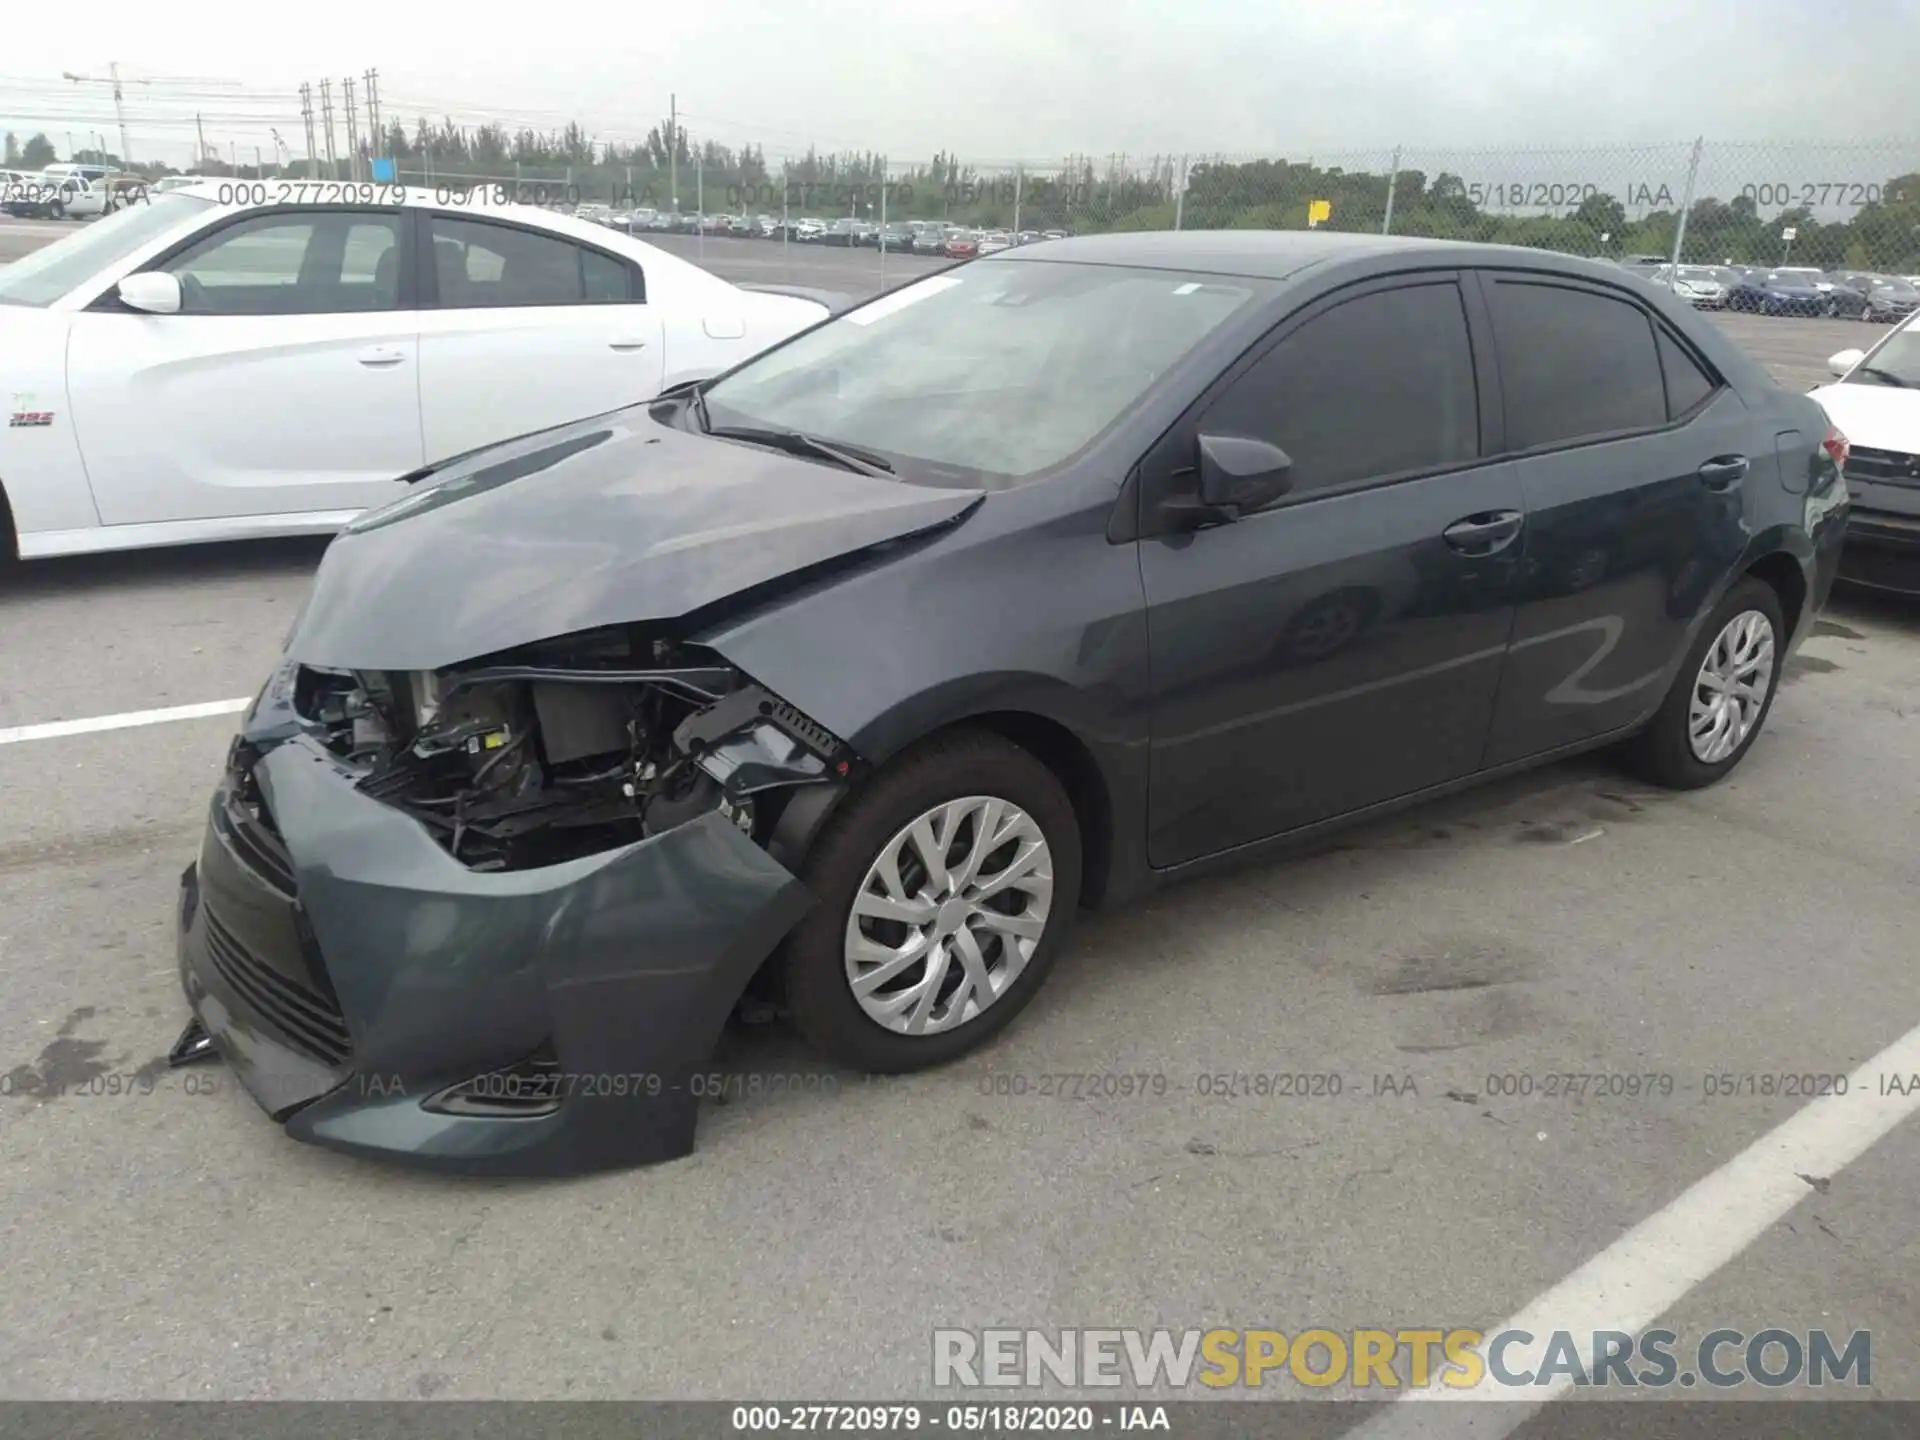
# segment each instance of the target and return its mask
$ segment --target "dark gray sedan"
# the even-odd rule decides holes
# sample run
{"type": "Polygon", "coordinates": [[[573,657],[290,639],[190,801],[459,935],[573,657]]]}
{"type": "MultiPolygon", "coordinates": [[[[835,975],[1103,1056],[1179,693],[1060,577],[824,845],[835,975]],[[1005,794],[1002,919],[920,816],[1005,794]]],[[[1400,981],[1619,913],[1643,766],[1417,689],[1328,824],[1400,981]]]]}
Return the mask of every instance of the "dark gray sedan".
{"type": "Polygon", "coordinates": [[[407,499],[358,519],[328,551],[278,667],[244,721],[179,898],[180,971],[193,1016],[176,1058],[219,1056],[295,1138],[457,1171],[555,1173],[673,1157],[692,1148],[696,1101],[735,1082],[710,1064],[720,1026],[740,1004],[780,1013],[837,1065],[877,1073],[933,1067],[987,1043],[1034,999],[1082,911],[1306,841],[1335,826],[1572,753],[1609,746],[1649,781],[1686,790],[1725,777],[1760,736],[1785,661],[1827,599],[1848,506],[1844,440],[1812,399],[1782,389],[1694,310],[1613,266],[1528,250],[1341,234],[1204,231],[1063,239],[945,270],[844,313],[707,383],[428,467],[407,499]]]}

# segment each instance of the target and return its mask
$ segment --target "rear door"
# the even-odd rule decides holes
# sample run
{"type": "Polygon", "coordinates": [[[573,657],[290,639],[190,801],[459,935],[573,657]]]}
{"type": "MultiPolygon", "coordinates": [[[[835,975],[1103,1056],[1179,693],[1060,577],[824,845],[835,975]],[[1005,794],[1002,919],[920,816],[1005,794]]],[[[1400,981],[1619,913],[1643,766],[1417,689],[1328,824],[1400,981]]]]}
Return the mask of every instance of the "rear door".
{"type": "Polygon", "coordinates": [[[147,268],[177,275],[184,295],[179,314],[133,312],[110,294],[74,319],[68,354],[69,400],[90,484],[103,524],[133,524],[253,515],[357,510],[397,496],[396,478],[421,464],[417,320],[407,299],[406,212],[396,208],[309,207],[247,212],[209,230],[147,268]]]}
{"type": "Polygon", "coordinates": [[[1142,563],[1155,691],[1151,749],[1149,856],[1154,866],[1168,867],[1469,775],[1481,761],[1512,618],[1510,586],[1524,520],[1520,485],[1510,466],[1485,462],[1478,399],[1493,371],[1468,322],[1478,299],[1454,274],[1429,274],[1350,288],[1289,320],[1230,372],[1142,464],[1142,563]],[[1160,521],[1164,503],[1192,496],[1195,435],[1202,433],[1259,437],[1292,456],[1293,490],[1264,511],[1195,532],[1160,521]]]}
{"type": "Polygon", "coordinates": [[[659,315],[647,302],[646,277],[634,260],[566,237],[497,219],[429,212],[424,216],[422,264],[429,300],[422,319],[420,409],[429,461],[649,399],[659,391],[664,371],[664,337],[659,315]]]}
{"type": "Polygon", "coordinates": [[[1500,445],[1519,477],[1529,517],[1513,642],[1487,756],[1490,766],[1534,756],[1619,730],[1651,711],[1665,690],[1666,674],[1746,542],[1743,478],[1753,466],[1774,466],[1775,433],[1760,434],[1745,404],[1704,359],[1640,297],[1604,285],[1517,272],[1485,272],[1480,276],[1493,326],[1502,395],[1500,445]]]}

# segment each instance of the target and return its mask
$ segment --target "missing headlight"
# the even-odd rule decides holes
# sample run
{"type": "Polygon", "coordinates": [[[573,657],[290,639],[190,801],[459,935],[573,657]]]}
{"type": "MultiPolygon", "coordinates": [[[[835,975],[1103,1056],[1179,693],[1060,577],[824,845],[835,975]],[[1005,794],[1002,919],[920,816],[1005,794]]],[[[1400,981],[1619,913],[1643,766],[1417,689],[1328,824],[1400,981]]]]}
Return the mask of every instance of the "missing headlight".
{"type": "Polygon", "coordinates": [[[716,811],[755,840],[782,806],[781,790],[830,782],[849,773],[853,758],[837,738],[785,702],[704,653],[651,642],[615,646],[603,635],[584,637],[573,652],[560,641],[542,647],[535,663],[485,663],[430,675],[361,676],[330,682],[308,713],[331,724],[335,752],[362,765],[361,790],[414,815],[463,863],[478,870],[515,870],[548,865],[628,844],[716,811]],[[380,738],[369,747],[360,742],[377,729],[380,738]]]}

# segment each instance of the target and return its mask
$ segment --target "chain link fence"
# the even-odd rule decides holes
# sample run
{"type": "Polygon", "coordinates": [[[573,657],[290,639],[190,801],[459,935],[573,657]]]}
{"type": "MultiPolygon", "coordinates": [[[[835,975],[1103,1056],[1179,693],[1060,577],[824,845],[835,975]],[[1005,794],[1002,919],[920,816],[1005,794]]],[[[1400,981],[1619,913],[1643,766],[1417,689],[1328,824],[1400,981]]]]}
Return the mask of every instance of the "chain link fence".
{"type": "Polygon", "coordinates": [[[872,155],[814,155],[769,162],[761,151],[691,144],[668,164],[642,147],[612,159],[488,164],[462,154],[413,154],[392,161],[403,183],[456,190],[479,183],[505,198],[573,209],[640,230],[792,241],[802,220],[815,222],[830,243],[894,252],[914,248],[907,226],[965,254],[967,239],[1014,243],[1055,233],[1192,229],[1323,229],[1511,244],[1650,265],[1654,258],[1735,270],[1793,268],[1889,277],[1920,276],[1920,137],[1867,142],[1731,143],[1704,141],[1565,149],[1398,147],[1285,156],[1238,154],[1111,155],[986,162],[943,156],[928,164],[903,164],[872,155]]]}

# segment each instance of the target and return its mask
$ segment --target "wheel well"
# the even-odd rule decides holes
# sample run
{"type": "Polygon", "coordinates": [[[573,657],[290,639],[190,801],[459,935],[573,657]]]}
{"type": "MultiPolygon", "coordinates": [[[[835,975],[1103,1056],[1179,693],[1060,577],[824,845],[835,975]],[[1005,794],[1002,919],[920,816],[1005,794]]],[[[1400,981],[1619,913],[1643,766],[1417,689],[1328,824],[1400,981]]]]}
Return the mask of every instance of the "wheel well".
{"type": "Polygon", "coordinates": [[[1053,720],[1028,712],[999,711],[972,716],[962,723],[992,732],[1035,755],[1060,781],[1074,807],[1082,835],[1083,871],[1080,902],[1089,908],[1098,904],[1106,891],[1112,857],[1113,814],[1111,797],[1104,778],[1090,751],[1069,729],[1053,720]]]}
{"type": "Polygon", "coordinates": [[[1785,625],[1783,641],[1797,631],[1807,596],[1806,580],[1799,563],[1786,553],[1774,552],[1755,562],[1746,573],[1760,580],[1774,590],[1779,600],[1785,625]]]}
{"type": "Polygon", "coordinates": [[[0,567],[18,559],[18,538],[4,483],[0,483],[0,567]]]}

